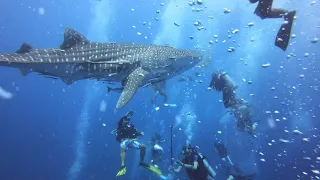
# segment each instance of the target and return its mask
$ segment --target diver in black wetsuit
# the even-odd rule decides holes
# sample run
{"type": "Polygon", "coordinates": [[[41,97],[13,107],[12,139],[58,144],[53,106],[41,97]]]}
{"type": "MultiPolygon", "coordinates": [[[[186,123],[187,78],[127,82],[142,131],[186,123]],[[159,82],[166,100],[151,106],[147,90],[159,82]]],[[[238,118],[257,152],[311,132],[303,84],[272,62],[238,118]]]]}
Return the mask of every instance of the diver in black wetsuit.
{"type": "Polygon", "coordinates": [[[235,117],[237,121],[237,129],[242,132],[245,131],[249,133],[250,134],[254,134],[255,129],[257,125],[257,123],[253,121],[252,113],[251,108],[245,101],[236,97],[235,90],[237,89],[237,85],[235,83],[227,73],[220,70],[212,74],[212,78],[209,86],[211,89],[215,89],[216,91],[221,92],[222,90],[223,101],[224,107],[230,110],[230,111],[235,117]]]}
{"type": "Polygon", "coordinates": [[[282,25],[279,30],[275,41],[275,45],[285,51],[288,45],[290,37],[293,22],[296,11],[294,11],[296,10],[290,11],[284,9],[276,8],[272,8],[273,0],[248,0],[251,2],[249,3],[254,3],[259,2],[258,6],[257,7],[254,12],[254,13],[262,19],[269,18],[283,18],[283,16],[285,21],[282,25]]]}
{"type": "Polygon", "coordinates": [[[185,169],[190,180],[213,180],[213,179],[216,175],[215,171],[212,169],[207,160],[203,155],[197,152],[194,148],[189,145],[183,147],[183,150],[181,154],[185,157],[184,158],[181,163],[181,161],[177,161],[178,165],[179,164],[178,168],[174,168],[173,166],[170,166],[170,170],[176,172],[180,172],[183,168],[185,169]]]}
{"type": "Polygon", "coordinates": [[[221,92],[222,90],[223,97],[224,108],[228,108],[236,104],[238,101],[236,98],[234,91],[236,90],[237,86],[233,80],[231,79],[227,73],[220,70],[212,74],[212,79],[210,83],[209,87],[213,89],[216,89],[216,91],[221,92]]]}
{"type": "Polygon", "coordinates": [[[140,161],[139,165],[143,166],[147,165],[144,163],[144,159],[146,152],[146,148],[144,144],[143,144],[137,139],[136,138],[145,134],[136,130],[133,124],[130,123],[130,118],[133,114],[133,111],[129,111],[126,115],[119,120],[117,129],[116,134],[116,139],[120,144],[120,149],[121,167],[119,171],[116,176],[121,176],[125,174],[126,172],[125,161],[125,157],[126,149],[129,148],[133,148],[140,149],[140,161]]]}
{"type": "Polygon", "coordinates": [[[256,175],[255,173],[250,174],[248,175],[244,175],[242,171],[232,162],[230,157],[229,157],[227,148],[225,144],[221,141],[219,140],[214,143],[215,150],[219,155],[222,160],[228,162],[227,171],[227,180],[253,180],[256,175]]]}

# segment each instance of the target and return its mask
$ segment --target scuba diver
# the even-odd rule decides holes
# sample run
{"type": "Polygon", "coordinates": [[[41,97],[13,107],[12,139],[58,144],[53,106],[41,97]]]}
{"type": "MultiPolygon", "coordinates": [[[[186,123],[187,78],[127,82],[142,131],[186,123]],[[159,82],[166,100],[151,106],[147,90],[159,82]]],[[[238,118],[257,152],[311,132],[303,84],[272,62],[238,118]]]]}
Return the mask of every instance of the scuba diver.
{"type": "Polygon", "coordinates": [[[256,174],[255,173],[247,175],[244,175],[242,171],[234,164],[228,154],[228,151],[226,146],[221,140],[214,142],[214,147],[219,156],[223,161],[228,163],[227,170],[227,180],[253,180],[256,174]]]}
{"type": "Polygon", "coordinates": [[[130,119],[134,112],[130,111],[126,113],[126,115],[119,120],[118,125],[116,132],[116,139],[120,144],[120,149],[121,167],[119,171],[116,176],[121,176],[125,174],[126,172],[125,161],[125,157],[126,149],[129,148],[133,148],[140,149],[140,161],[139,165],[142,166],[149,166],[145,163],[144,162],[144,158],[146,153],[146,149],[145,145],[141,143],[138,139],[135,139],[139,136],[143,136],[145,134],[142,132],[140,132],[135,129],[134,125],[130,123],[130,119]]]}
{"type": "Polygon", "coordinates": [[[162,143],[167,141],[165,140],[161,140],[161,136],[160,133],[155,133],[155,134],[151,139],[152,147],[151,151],[152,159],[151,163],[156,167],[159,167],[155,164],[160,161],[161,161],[161,157],[164,152],[163,148],[159,145],[162,143]]]}
{"type": "Polygon", "coordinates": [[[237,89],[237,85],[235,83],[227,73],[223,71],[219,70],[219,71],[213,73],[209,88],[214,89],[219,92],[222,92],[223,100],[224,107],[230,111],[235,117],[237,121],[237,127],[238,131],[243,132],[247,132],[252,135],[253,135],[257,125],[257,122],[253,122],[253,120],[251,106],[243,100],[238,98],[237,97],[235,91],[237,89]]]}
{"type": "Polygon", "coordinates": [[[174,168],[173,166],[170,166],[170,170],[174,172],[180,172],[183,168],[185,169],[190,180],[213,180],[216,175],[215,171],[213,170],[208,161],[206,157],[196,151],[196,149],[190,145],[183,146],[183,150],[180,154],[184,156],[182,162],[178,160],[178,161],[175,162],[179,164],[178,168],[174,168]]]}
{"type": "Polygon", "coordinates": [[[222,90],[223,95],[223,99],[224,107],[227,108],[228,108],[236,104],[237,102],[237,100],[234,92],[237,88],[237,86],[233,80],[231,79],[227,73],[220,70],[212,74],[212,79],[210,83],[209,87],[213,89],[216,89],[216,91],[221,92],[222,90]]]}
{"type": "Polygon", "coordinates": [[[284,9],[276,8],[272,8],[273,0],[248,0],[251,2],[249,3],[254,3],[258,2],[258,5],[254,12],[254,13],[262,19],[271,18],[284,18],[285,21],[281,26],[277,34],[275,41],[275,45],[280,48],[284,51],[286,50],[289,42],[292,26],[296,10],[290,11],[284,9]]]}

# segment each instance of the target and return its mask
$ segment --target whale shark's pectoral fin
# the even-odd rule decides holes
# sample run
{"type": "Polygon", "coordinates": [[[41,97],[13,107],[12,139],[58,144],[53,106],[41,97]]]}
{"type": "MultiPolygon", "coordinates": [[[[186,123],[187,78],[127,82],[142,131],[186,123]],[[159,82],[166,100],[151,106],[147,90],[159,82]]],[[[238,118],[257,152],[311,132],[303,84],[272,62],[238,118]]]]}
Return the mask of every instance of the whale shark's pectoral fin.
{"type": "Polygon", "coordinates": [[[123,91],[117,103],[116,108],[120,108],[127,104],[134,95],[144,79],[149,73],[141,68],[140,66],[139,68],[135,69],[127,78],[127,82],[125,83],[123,91]]]}

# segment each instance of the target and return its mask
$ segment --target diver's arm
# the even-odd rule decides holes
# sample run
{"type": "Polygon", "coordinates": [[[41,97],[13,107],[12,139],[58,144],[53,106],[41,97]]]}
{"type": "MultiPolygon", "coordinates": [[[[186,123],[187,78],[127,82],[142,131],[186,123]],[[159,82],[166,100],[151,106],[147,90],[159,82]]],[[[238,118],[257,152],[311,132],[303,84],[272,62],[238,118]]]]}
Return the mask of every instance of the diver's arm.
{"type": "Polygon", "coordinates": [[[194,156],[194,160],[193,165],[187,165],[190,167],[185,167],[193,170],[196,170],[198,167],[198,158],[202,158],[198,156],[200,155],[197,154],[195,155],[194,156]]]}
{"type": "Polygon", "coordinates": [[[142,132],[138,132],[140,131],[135,130],[135,134],[138,136],[143,136],[145,134],[142,132]]]}
{"type": "Polygon", "coordinates": [[[158,143],[167,143],[167,141],[165,140],[163,140],[158,143]]]}
{"type": "Polygon", "coordinates": [[[143,136],[144,134],[144,132],[141,132],[139,131],[135,128],[134,127],[133,125],[132,125],[134,129],[134,135],[135,134],[138,136],[143,136]]]}
{"type": "Polygon", "coordinates": [[[216,82],[215,82],[214,78],[212,78],[210,83],[209,86],[212,90],[213,89],[216,87],[214,86],[216,82]]]}
{"type": "Polygon", "coordinates": [[[187,169],[191,169],[194,170],[198,168],[198,163],[196,159],[193,164],[194,165],[190,164],[186,164],[180,161],[177,161],[177,163],[181,164],[179,165],[187,169]]]}
{"type": "Polygon", "coordinates": [[[194,161],[193,165],[187,164],[183,164],[184,167],[188,169],[196,170],[198,167],[198,162],[196,161],[194,161]]]}
{"type": "Polygon", "coordinates": [[[178,168],[173,168],[173,171],[177,173],[181,171],[182,170],[182,166],[178,166],[178,168]]]}

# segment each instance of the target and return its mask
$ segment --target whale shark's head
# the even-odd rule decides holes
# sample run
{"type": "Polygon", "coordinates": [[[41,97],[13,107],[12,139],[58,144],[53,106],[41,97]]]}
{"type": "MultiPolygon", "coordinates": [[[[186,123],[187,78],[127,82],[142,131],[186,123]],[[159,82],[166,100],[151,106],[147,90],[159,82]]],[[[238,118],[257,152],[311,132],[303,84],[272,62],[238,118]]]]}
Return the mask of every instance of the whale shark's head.
{"type": "Polygon", "coordinates": [[[176,70],[175,71],[176,74],[179,74],[184,72],[195,66],[197,64],[202,60],[202,54],[196,51],[180,50],[176,50],[173,54],[173,56],[169,58],[169,61],[171,61],[176,70]]]}
{"type": "Polygon", "coordinates": [[[202,60],[202,54],[196,51],[177,49],[167,46],[162,46],[161,48],[157,50],[157,65],[155,69],[154,67],[154,70],[162,73],[162,74],[166,74],[166,76],[172,76],[183,73],[193,67],[197,64],[202,60]]]}

